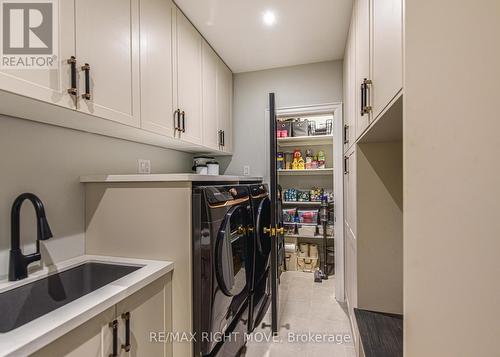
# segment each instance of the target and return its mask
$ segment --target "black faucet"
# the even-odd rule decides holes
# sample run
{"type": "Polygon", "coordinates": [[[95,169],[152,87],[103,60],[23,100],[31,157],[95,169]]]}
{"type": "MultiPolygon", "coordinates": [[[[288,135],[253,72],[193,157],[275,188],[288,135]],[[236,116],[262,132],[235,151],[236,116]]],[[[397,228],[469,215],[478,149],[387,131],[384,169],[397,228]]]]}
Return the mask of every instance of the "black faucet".
{"type": "Polygon", "coordinates": [[[9,267],[9,281],[14,281],[23,279],[28,276],[28,265],[41,259],[39,240],[46,240],[52,237],[52,233],[46,218],[45,213],[44,206],[41,200],[35,195],[31,193],[24,193],[17,197],[13,204],[11,212],[11,245],[9,267]],[[22,204],[27,198],[33,205],[36,211],[37,227],[36,253],[25,255],[22,252],[20,248],[20,211],[22,204]]]}

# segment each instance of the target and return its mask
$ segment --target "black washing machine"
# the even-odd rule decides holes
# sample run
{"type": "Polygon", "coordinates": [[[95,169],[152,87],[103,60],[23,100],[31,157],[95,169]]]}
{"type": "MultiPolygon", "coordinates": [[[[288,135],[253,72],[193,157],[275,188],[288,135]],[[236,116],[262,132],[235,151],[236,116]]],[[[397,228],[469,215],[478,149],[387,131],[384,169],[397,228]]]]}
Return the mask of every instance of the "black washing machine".
{"type": "Polygon", "coordinates": [[[269,274],[271,246],[271,239],[268,234],[264,233],[264,228],[270,227],[270,199],[267,184],[256,184],[254,185],[249,185],[250,196],[253,214],[254,230],[254,248],[255,252],[254,267],[254,275],[250,300],[249,329],[251,331],[260,323],[266,312],[270,303],[270,282],[268,278],[269,274]]]}
{"type": "Polygon", "coordinates": [[[231,185],[233,186],[203,186],[193,188],[193,327],[196,337],[194,348],[194,356],[234,357],[245,343],[244,334],[249,330],[249,296],[252,289],[254,252],[253,245],[254,236],[252,232],[253,219],[248,186],[231,185]]]}

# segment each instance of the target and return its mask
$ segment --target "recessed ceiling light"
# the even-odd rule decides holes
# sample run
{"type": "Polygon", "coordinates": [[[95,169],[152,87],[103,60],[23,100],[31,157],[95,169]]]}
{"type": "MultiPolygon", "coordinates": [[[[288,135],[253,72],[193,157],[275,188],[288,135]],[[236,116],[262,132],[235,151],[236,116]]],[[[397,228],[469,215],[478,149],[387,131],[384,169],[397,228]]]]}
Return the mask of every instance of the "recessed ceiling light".
{"type": "Polygon", "coordinates": [[[263,20],[264,24],[268,26],[272,26],[276,21],[276,17],[274,13],[271,11],[266,11],[263,15],[263,20]]]}

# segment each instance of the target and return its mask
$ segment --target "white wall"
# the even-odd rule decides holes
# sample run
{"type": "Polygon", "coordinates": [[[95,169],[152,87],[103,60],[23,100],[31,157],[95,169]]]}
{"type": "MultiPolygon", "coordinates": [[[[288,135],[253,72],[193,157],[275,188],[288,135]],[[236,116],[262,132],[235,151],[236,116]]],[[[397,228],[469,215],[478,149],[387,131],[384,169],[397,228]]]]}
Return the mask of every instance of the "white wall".
{"type": "MultiPolygon", "coordinates": [[[[79,176],[85,174],[112,173],[137,173],[137,158],[152,160],[152,173],[179,172],[189,172],[192,163],[191,155],[174,151],[102,136],[38,123],[26,120],[0,116],[0,279],[8,273],[8,251],[10,247],[10,210],[13,201],[18,194],[29,191],[39,195],[45,204],[46,212],[54,237],[46,242],[47,251],[41,250],[46,263],[51,260],[57,261],[82,254],[84,249],[84,187],[79,182],[79,176]]],[[[24,253],[34,251],[35,227],[33,211],[28,201],[23,205],[22,234],[22,243],[31,243],[24,253]]]]}
{"type": "Polygon", "coordinates": [[[343,70],[342,61],[329,61],[324,62],[259,71],[235,74],[234,79],[233,122],[233,129],[234,141],[232,158],[225,158],[220,160],[222,170],[227,166],[227,174],[243,175],[243,165],[250,165],[250,175],[266,176],[266,150],[268,138],[265,134],[269,124],[265,117],[265,112],[268,107],[268,95],[271,91],[276,93],[276,101],[277,107],[285,107],[329,103],[342,101],[342,76],[343,70]]]}
{"type": "Polygon", "coordinates": [[[404,275],[405,357],[422,357],[499,356],[500,316],[500,117],[497,106],[499,96],[500,64],[500,0],[440,0],[406,0],[405,42],[404,147],[404,275]]]}

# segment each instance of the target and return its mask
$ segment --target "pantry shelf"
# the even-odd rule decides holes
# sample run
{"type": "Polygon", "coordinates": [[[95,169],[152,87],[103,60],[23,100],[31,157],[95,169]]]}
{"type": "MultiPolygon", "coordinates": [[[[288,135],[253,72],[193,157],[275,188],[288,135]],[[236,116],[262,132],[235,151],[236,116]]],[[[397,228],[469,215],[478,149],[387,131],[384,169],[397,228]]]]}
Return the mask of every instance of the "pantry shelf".
{"type": "Polygon", "coordinates": [[[319,135],[317,136],[307,136],[293,137],[277,138],[277,142],[278,146],[285,147],[289,147],[305,145],[333,145],[333,135],[319,135]]]}
{"type": "Polygon", "coordinates": [[[309,201],[283,201],[283,205],[292,206],[306,206],[319,207],[321,206],[321,202],[319,201],[315,202],[309,201]]]}
{"type": "Polygon", "coordinates": [[[293,170],[279,170],[277,171],[279,175],[298,176],[320,175],[333,175],[333,168],[327,168],[323,169],[315,169],[293,170]]]}
{"type": "MultiPolygon", "coordinates": [[[[323,239],[323,236],[321,235],[315,236],[303,235],[297,234],[299,235],[291,234],[285,234],[284,237],[287,238],[307,239],[323,239]]],[[[335,237],[332,235],[330,236],[328,236],[327,239],[332,239],[335,237]]]]}

